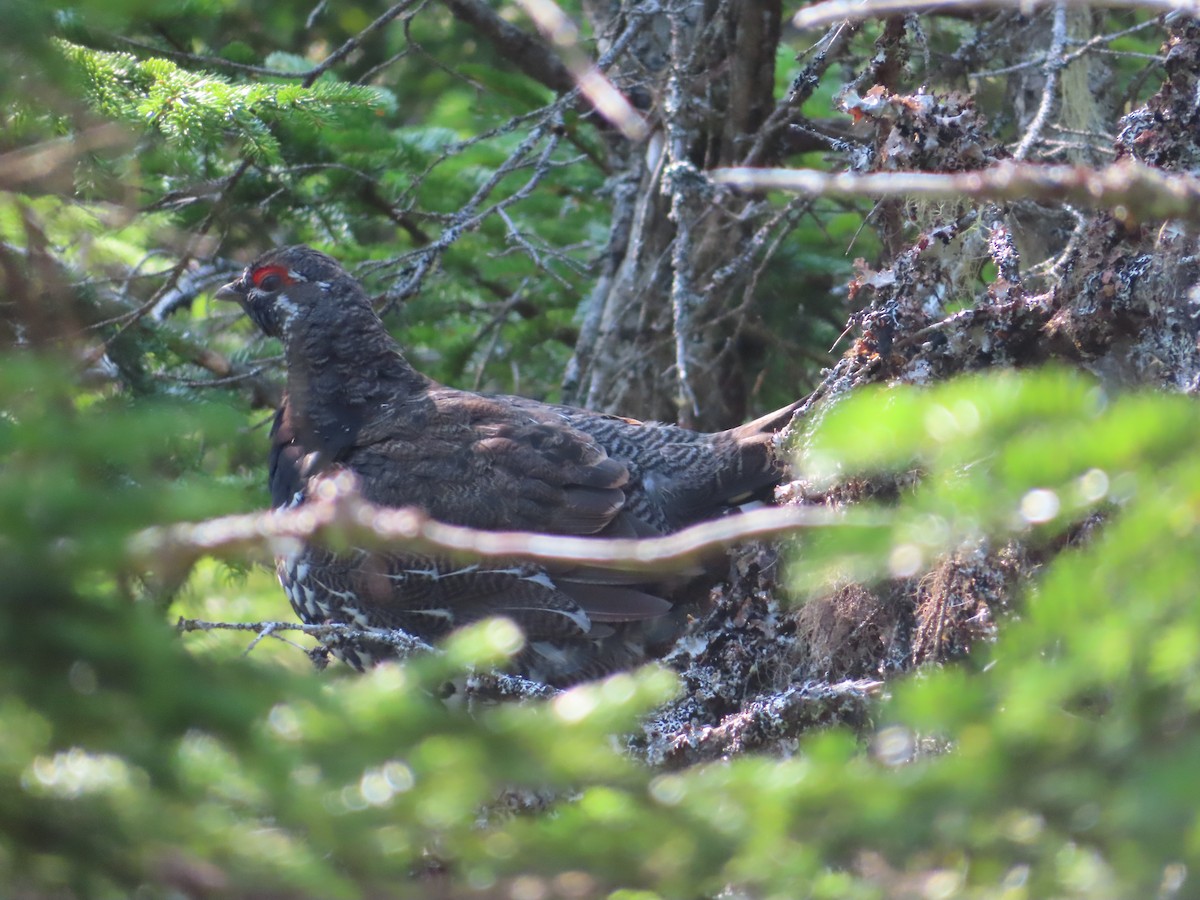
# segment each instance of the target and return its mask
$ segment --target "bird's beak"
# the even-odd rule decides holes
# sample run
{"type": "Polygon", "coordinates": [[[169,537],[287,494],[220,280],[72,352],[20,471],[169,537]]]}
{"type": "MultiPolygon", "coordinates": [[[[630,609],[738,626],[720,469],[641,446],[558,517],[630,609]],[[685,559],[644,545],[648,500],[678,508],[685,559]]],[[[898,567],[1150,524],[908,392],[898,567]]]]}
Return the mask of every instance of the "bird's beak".
{"type": "Polygon", "coordinates": [[[246,296],[246,289],[243,278],[240,278],[219,288],[214,294],[214,298],[218,300],[233,301],[243,301],[246,296]]]}

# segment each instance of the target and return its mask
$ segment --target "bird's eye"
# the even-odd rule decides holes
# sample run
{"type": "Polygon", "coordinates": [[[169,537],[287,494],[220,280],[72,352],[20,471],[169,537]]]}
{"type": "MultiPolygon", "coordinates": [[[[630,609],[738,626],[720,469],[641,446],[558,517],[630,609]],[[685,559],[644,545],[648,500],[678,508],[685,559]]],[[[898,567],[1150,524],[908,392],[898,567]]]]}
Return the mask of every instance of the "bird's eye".
{"type": "Polygon", "coordinates": [[[253,272],[252,280],[255,287],[266,292],[273,292],[294,281],[289,276],[287,270],[281,266],[267,266],[253,272]]]}

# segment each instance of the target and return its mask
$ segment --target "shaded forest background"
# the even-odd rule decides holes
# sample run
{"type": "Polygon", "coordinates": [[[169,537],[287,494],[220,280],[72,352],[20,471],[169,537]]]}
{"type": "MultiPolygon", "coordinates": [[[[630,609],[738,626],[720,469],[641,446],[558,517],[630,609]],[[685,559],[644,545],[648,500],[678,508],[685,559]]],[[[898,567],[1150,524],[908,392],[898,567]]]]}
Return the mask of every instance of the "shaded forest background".
{"type": "Polygon", "coordinates": [[[16,897],[838,897],[1192,896],[1200,863],[1200,609],[1196,595],[1200,508],[1197,221],[1200,217],[1200,27],[1186,2],[859,4],[674,0],[346,3],[97,1],[55,6],[8,0],[0,43],[0,895],[16,897]],[[253,513],[265,508],[265,432],[282,385],[280,350],[211,294],[262,249],[303,241],[331,253],[359,275],[415,365],[446,384],[527,395],[716,430],[804,395],[810,397],[783,439],[796,464],[777,511],[738,523],[772,539],[737,549],[728,574],[663,664],[555,695],[484,674],[520,642],[503,622],[472,628],[443,649],[357,676],[336,664],[317,672],[322,635],[287,629],[291,613],[264,562],[281,537],[253,513]],[[436,699],[450,679],[467,683],[465,705],[436,699]]]}

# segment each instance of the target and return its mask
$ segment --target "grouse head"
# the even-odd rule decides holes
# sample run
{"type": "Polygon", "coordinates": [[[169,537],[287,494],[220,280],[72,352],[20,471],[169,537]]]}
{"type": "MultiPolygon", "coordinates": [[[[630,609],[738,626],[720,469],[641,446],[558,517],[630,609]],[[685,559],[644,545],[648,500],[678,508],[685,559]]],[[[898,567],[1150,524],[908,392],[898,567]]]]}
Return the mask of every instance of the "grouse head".
{"type": "Polygon", "coordinates": [[[303,328],[314,322],[344,320],[354,310],[370,312],[370,303],[360,285],[332,258],[307,246],[299,245],[268,251],[247,266],[240,278],[221,287],[215,294],[216,299],[237,301],[256,324],[269,336],[279,338],[286,344],[303,328]]]}

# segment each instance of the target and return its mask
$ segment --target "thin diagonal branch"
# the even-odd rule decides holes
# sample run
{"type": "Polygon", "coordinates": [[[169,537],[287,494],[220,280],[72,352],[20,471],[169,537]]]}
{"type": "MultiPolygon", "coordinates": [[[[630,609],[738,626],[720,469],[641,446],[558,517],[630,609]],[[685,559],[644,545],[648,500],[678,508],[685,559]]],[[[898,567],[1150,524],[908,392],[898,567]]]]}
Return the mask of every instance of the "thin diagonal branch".
{"type": "Polygon", "coordinates": [[[323,74],[348,56],[361,45],[365,39],[414,5],[418,0],[404,0],[388,9],[362,30],[347,40],[315,66],[307,70],[299,72],[239,63],[212,55],[193,54],[169,47],[157,46],[116,34],[109,35],[113,41],[132,49],[144,51],[180,62],[206,69],[221,69],[265,77],[300,81],[306,87],[310,87],[323,74]]]}
{"type": "Polygon", "coordinates": [[[575,81],[570,71],[542,40],[502,18],[490,7],[478,0],[442,0],[454,16],[484,36],[500,53],[504,59],[518,68],[521,72],[558,93],[567,93],[575,87],[575,81]]]}
{"type": "Polygon", "coordinates": [[[649,128],[641,115],[607,77],[601,68],[580,49],[578,29],[562,9],[552,0],[516,0],[535,22],[542,33],[562,55],[563,61],[579,91],[596,110],[630,141],[641,141],[648,136],[649,128]]]}
{"type": "Polygon", "coordinates": [[[254,632],[256,636],[247,647],[245,652],[249,653],[265,638],[271,637],[296,646],[283,635],[288,632],[297,632],[314,637],[326,643],[349,642],[366,639],[386,643],[397,651],[402,657],[417,653],[435,652],[433,646],[399,629],[366,628],[356,625],[341,623],[306,624],[295,622],[267,621],[253,622],[216,622],[180,617],[176,625],[177,630],[183,633],[222,630],[254,632]]]}
{"type": "Polygon", "coordinates": [[[154,310],[165,296],[176,287],[182,274],[198,253],[202,243],[229,201],[234,189],[253,164],[248,157],[226,178],[219,194],[205,218],[193,233],[184,251],[161,285],[149,299],[125,315],[123,323],[86,357],[81,368],[86,368],[96,364],[107,352],[112,343],[154,310]]]}
{"type": "Polygon", "coordinates": [[[403,12],[415,4],[418,0],[403,0],[388,9],[358,33],[346,41],[336,50],[305,74],[302,83],[305,87],[311,87],[319,77],[358,48],[366,38],[396,18],[403,12]]]}
{"type": "Polygon", "coordinates": [[[1013,154],[1014,159],[1023,160],[1027,158],[1034,145],[1039,141],[1057,101],[1058,88],[1061,70],[1066,66],[1062,59],[1067,35],[1067,14],[1065,2],[1060,2],[1055,5],[1052,29],[1051,46],[1043,67],[1044,83],[1041,99],[1037,110],[1025,133],[1013,154]]]}

